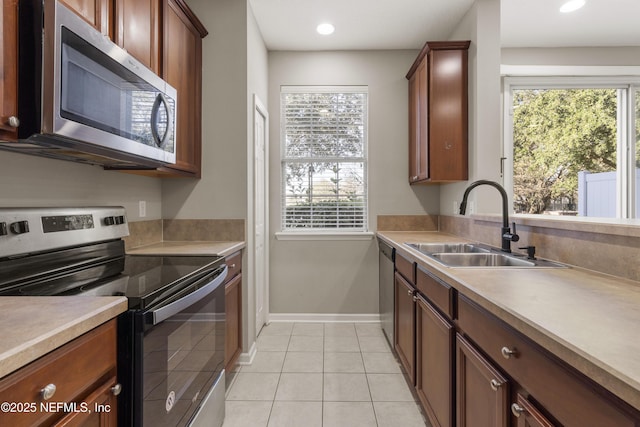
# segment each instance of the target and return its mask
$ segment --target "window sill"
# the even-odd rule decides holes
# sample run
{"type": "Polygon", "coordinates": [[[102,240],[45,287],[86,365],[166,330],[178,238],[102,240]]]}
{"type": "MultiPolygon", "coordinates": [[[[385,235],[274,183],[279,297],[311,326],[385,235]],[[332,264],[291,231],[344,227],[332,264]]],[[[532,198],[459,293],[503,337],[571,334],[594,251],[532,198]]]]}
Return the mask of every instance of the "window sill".
{"type": "Polygon", "coordinates": [[[374,238],[375,233],[371,232],[276,232],[275,234],[276,240],[289,241],[351,241],[370,240],[374,238]]]}

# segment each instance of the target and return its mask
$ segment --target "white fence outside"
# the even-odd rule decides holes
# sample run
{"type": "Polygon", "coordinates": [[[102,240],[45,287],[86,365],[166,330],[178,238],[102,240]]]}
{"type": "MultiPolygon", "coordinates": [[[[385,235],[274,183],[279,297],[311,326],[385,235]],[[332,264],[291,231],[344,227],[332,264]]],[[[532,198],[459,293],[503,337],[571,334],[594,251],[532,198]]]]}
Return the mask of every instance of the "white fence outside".
{"type": "MultiPolygon", "coordinates": [[[[616,217],[616,172],[592,173],[583,171],[578,173],[578,215],[585,217],[616,217]]],[[[636,172],[636,212],[640,212],[640,168],[636,172]]]]}

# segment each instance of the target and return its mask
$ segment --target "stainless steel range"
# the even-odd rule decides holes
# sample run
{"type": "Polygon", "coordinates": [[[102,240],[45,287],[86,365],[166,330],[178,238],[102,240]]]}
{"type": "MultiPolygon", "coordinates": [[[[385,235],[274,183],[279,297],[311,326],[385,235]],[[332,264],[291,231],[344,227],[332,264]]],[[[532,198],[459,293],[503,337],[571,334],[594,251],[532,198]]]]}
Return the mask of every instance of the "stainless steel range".
{"type": "Polygon", "coordinates": [[[128,226],[124,207],[92,207],[88,208],[48,208],[0,209],[0,295],[84,295],[103,296],[122,295],[128,298],[129,310],[118,317],[118,379],[123,387],[118,399],[119,426],[183,426],[200,424],[206,415],[207,425],[221,426],[224,416],[224,390],[225,296],[223,282],[228,272],[223,257],[193,257],[131,256],[125,254],[123,237],[128,235],[128,226]]]}

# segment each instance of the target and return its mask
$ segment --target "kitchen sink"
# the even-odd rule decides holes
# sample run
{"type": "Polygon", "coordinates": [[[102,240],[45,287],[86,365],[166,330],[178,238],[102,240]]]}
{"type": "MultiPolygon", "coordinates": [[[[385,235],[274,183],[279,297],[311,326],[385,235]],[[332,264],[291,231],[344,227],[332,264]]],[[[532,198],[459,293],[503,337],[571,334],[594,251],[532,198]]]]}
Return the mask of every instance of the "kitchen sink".
{"type": "Polygon", "coordinates": [[[490,246],[476,243],[452,242],[445,243],[404,243],[408,246],[422,253],[432,259],[440,263],[449,267],[464,267],[477,268],[481,267],[508,268],[518,267],[523,268],[537,268],[541,267],[554,268],[568,267],[566,265],[546,260],[536,258],[532,259],[523,254],[513,253],[504,253],[498,248],[494,248],[490,246]]]}

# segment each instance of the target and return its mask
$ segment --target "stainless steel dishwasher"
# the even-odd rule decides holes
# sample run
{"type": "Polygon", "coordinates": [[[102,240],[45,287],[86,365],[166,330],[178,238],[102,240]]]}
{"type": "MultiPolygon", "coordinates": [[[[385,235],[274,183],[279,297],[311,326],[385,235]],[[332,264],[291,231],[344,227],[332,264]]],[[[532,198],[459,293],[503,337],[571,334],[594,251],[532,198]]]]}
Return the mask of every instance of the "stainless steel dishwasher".
{"type": "Polygon", "coordinates": [[[394,344],[394,271],[395,249],[380,239],[378,237],[379,253],[379,308],[381,324],[382,328],[391,347],[393,350],[394,344]]]}

